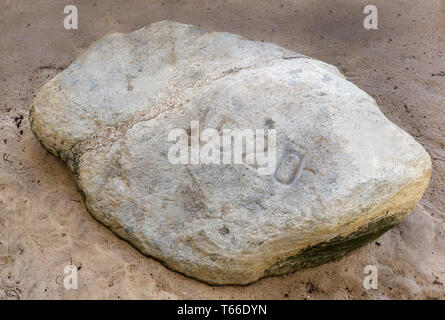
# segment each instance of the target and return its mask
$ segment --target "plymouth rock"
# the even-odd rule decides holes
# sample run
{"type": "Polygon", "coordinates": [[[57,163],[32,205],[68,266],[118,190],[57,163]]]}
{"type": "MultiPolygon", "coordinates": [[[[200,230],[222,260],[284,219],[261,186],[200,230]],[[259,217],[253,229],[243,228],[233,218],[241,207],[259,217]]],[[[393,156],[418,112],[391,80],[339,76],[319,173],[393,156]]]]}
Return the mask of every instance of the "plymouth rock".
{"type": "MultiPolygon", "coordinates": [[[[157,259],[173,270],[211,284],[247,284],[266,276],[279,275],[334,260],[374,239],[403,220],[416,205],[429,183],[431,164],[429,155],[412,137],[387,119],[379,109],[374,99],[343,76],[336,67],[270,43],[247,40],[234,34],[208,31],[180,23],[160,21],[128,34],[118,33],[107,35],[95,43],[65,70],[43,86],[29,107],[32,130],[46,149],[66,162],[73,172],[89,213],[146,255],[157,259]],[[227,129],[248,129],[274,133],[274,148],[266,143],[263,151],[274,156],[273,173],[259,174],[259,163],[172,163],[169,155],[176,142],[168,138],[172,130],[183,129],[188,146],[205,144],[202,135],[192,136],[191,122],[199,122],[199,131],[210,128],[221,134],[227,129]]],[[[250,155],[244,151],[243,160],[250,155]]]]}

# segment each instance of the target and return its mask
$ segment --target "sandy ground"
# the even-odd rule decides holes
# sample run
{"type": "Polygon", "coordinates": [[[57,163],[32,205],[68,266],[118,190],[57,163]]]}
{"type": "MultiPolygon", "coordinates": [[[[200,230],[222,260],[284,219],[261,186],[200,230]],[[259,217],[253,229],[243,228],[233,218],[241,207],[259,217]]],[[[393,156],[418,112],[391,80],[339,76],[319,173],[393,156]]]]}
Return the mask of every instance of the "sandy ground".
{"type": "Polygon", "coordinates": [[[365,16],[362,12],[366,1],[281,0],[244,1],[124,0],[95,1],[79,0],[1,0],[0,5],[0,299],[205,299],[388,299],[445,299],[445,29],[445,4],[444,0],[372,1],[379,8],[379,30],[364,30],[362,23],[365,16]],[[153,259],[145,257],[127,243],[119,239],[87,213],[70,172],[63,163],[43,149],[30,131],[28,108],[32,96],[40,86],[68,65],[93,42],[109,32],[128,32],[163,18],[193,24],[212,30],[234,32],[250,39],[269,41],[338,66],[346,77],[373,96],[387,117],[416,138],[430,154],[433,160],[433,172],[430,186],[416,209],[403,223],[374,242],[335,262],[285,276],[264,279],[245,287],[212,287],[185,277],[169,270],[153,259]],[[79,9],[79,30],[63,29],[63,7],[74,3],[79,9]],[[366,291],[362,285],[364,267],[370,263],[378,268],[379,289],[366,291]],[[72,263],[78,267],[79,289],[70,291],[63,288],[64,267],[72,263]]]}

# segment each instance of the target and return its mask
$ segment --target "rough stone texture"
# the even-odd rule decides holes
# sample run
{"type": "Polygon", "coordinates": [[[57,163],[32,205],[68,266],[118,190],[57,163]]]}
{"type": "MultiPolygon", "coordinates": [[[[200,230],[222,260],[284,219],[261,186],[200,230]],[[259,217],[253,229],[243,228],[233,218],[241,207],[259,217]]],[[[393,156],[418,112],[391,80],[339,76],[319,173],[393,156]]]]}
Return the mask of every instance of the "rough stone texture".
{"type": "Polygon", "coordinates": [[[335,67],[268,43],[248,41],[236,35],[203,31],[191,26],[163,21],[128,34],[111,34],[98,41],[75,62],[43,87],[34,100],[29,113],[33,131],[46,149],[64,159],[73,171],[89,212],[121,237],[129,241],[145,254],[158,258],[171,268],[192,277],[214,284],[246,284],[265,276],[285,273],[305,267],[314,266],[336,258],[376,237],[400,221],[414,208],[428,184],[431,168],[429,155],[413,138],[386,119],[370,96],[345,79],[335,67]],[[298,181],[290,185],[281,183],[269,176],[260,176],[249,165],[171,165],[166,157],[172,143],[167,141],[169,130],[176,128],[188,129],[192,120],[199,120],[202,128],[265,128],[273,125],[277,132],[277,158],[287,150],[304,159],[304,167],[298,181]]]}

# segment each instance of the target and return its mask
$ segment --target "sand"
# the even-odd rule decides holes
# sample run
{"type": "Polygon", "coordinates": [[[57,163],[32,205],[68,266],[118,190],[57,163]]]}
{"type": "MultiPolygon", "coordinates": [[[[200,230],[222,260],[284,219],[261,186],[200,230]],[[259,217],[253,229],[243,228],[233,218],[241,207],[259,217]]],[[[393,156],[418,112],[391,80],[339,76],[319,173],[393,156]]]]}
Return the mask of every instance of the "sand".
{"type": "Polygon", "coordinates": [[[0,299],[445,299],[445,2],[440,0],[418,1],[372,1],[379,8],[379,30],[363,29],[363,7],[369,2],[356,0],[330,1],[315,0],[273,1],[192,1],[174,0],[170,1],[112,0],[108,1],[2,0],[0,6],[0,299]],[[94,41],[111,32],[128,32],[164,18],[197,25],[207,29],[237,33],[253,40],[269,41],[338,66],[347,78],[375,98],[384,114],[392,121],[415,137],[432,156],[433,171],[430,185],[418,206],[404,222],[375,241],[337,261],[284,276],[264,279],[248,286],[212,287],[169,270],[157,261],[142,255],[127,243],[119,239],[87,213],[71,173],[62,162],[44,150],[30,131],[28,108],[32,97],[39,87],[67,66],[94,41]],[[74,3],[79,11],[79,30],[63,29],[63,7],[74,3]],[[68,290],[63,287],[64,267],[71,264],[78,267],[78,290],[68,290]],[[371,264],[378,269],[378,289],[363,289],[364,267],[371,264]]]}

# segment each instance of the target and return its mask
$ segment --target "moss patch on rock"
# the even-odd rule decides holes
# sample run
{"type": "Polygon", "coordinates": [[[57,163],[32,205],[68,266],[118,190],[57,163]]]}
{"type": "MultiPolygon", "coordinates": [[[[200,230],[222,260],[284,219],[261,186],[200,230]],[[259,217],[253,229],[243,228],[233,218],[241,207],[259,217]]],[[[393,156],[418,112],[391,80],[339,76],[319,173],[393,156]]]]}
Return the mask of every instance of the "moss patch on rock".
{"type": "Polygon", "coordinates": [[[340,258],[350,252],[378,238],[384,233],[401,222],[408,212],[402,212],[402,213],[383,218],[372,222],[366,226],[361,228],[345,237],[340,236],[335,238],[330,241],[311,246],[288,258],[280,261],[271,268],[265,271],[265,276],[279,275],[296,271],[305,268],[314,267],[340,258]]]}

